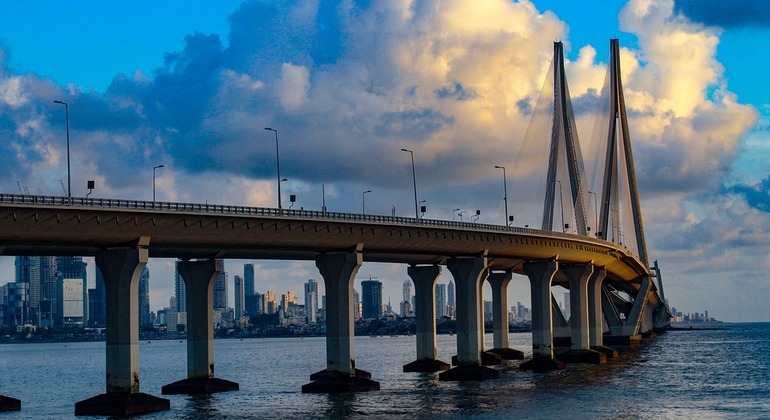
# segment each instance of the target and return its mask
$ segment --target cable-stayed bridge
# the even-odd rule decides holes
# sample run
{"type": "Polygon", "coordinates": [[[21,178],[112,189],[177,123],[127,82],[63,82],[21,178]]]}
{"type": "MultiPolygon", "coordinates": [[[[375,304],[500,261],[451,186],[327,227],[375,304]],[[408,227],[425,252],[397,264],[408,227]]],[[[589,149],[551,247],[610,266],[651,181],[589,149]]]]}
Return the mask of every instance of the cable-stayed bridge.
{"type": "Polygon", "coordinates": [[[137,289],[140,273],[150,257],[179,258],[179,271],[185,283],[188,314],[188,378],[166,385],[162,393],[206,393],[238,389],[238,384],[214,377],[212,287],[224,258],[314,260],[325,283],[327,303],[327,368],[313,375],[302,392],[340,392],[380,389],[369,373],[355,368],[352,288],[356,273],[364,261],[402,263],[416,286],[416,361],[403,367],[408,371],[447,370],[449,365],[436,359],[435,283],[445,266],[456,282],[457,354],[456,367],[441,373],[440,380],[480,380],[498,376],[500,371],[484,366],[504,358],[523,358],[523,354],[508,347],[507,288],[513,273],[523,274],[530,280],[533,312],[533,356],[521,369],[547,370],[559,368],[563,362],[600,363],[618,354],[604,343],[630,343],[668,322],[667,311],[649,267],[620,76],[618,42],[612,40],[610,65],[590,149],[597,152],[584,163],[568,90],[561,43],[554,43],[554,58],[516,163],[514,211],[527,228],[369,215],[185,203],[14,195],[0,195],[0,255],[66,255],[93,256],[104,278],[107,297],[106,393],[76,404],[76,414],[125,415],[168,408],[168,400],[139,392],[138,299],[137,289]],[[493,291],[494,319],[494,349],[484,349],[482,282],[488,281],[493,291]],[[570,289],[570,314],[562,314],[551,293],[556,284],[570,289]]]}

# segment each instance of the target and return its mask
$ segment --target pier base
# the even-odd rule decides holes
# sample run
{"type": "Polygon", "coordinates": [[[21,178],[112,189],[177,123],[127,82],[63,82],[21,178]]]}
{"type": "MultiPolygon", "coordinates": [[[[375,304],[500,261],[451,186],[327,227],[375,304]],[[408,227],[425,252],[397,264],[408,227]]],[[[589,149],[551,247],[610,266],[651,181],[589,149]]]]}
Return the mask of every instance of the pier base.
{"type": "Polygon", "coordinates": [[[11,411],[17,411],[21,410],[21,400],[10,397],[0,395],[0,412],[11,411]]]}
{"type": "Polygon", "coordinates": [[[499,355],[502,360],[520,360],[524,359],[524,353],[521,351],[509,348],[496,348],[486,351],[490,353],[499,355]]]}
{"type": "Polygon", "coordinates": [[[239,384],[234,382],[218,378],[188,378],[171,383],[163,386],[161,391],[163,395],[190,394],[211,394],[219,392],[226,392],[239,390],[239,384]]]}
{"type": "Polygon", "coordinates": [[[355,376],[349,376],[331,375],[325,370],[320,371],[310,375],[311,382],[302,386],[302,393],[334,393],[363,392],[376,390],[380,390],[380,383],[376,381],[371,380],[371,373],[359,369],[355,369],[355,376]]]}
{"type": "Polygon", "coordinates": [[[557,359],[541,356],[537,354],[533,354],[533,359],[523,363],[519,368],[521,370],[530,370],[536,372],[546,372],[565,368],[566,367],[565,363],[557,359]]]}
{"type": "Polygon", "coordinates": [[[620,336],[607,335],[603,337],[603,344],[612,345],[637,345],[641,343],[642,339],[642,335],[620,336]]]}
{"type": "Polygon", "coordinates": [[[143,393],[122,393],[117,392],[101,394],[76,403],[75,406],[75,416],[110,416],[123,417],[160,411],[170,409],[170,400],[143,393]]]}
{"type": "Polygon", "coordinates": [[[591,346],[591,350],[597,351],[605,354],[608,359],[613,358],[611,359],[615,359],[619,358],[618,351],[612,348],[604,346],[591,346]]]}
{"type": "MultiPolygon", "coordinates": [[[[501,364],[502,356],[494,352],[482,351],[480,354],[480,362],[482,366],[495,366],[501,364]]],[[[458,356],[453,354],[451,361],[453,366],[458,366],[458,356]]]]}
{"type": "Polygon", "coordinates": [[[482,381],[484,380],[498,378],[500,374],[498,370],[482,366],[458,366],[439,374],[439,381],[482,381]]]}
{"type": "Polygon", "coordinates": [[[566,352],[557,354],[560,360],[566,363],[576,363],[599,364],[607,363],[607,356],[603,353],[598,351],[588,350],[571,350],[566,352]]]}
{"type": "Polygon", "coordinates": [[[425,359],[421,360],[417,360],[409,363],[403,366],[403,372],[428,372],[445,371],[450,369],[450,365],[445,362],[439,360],[433,359],[425,359]]]}

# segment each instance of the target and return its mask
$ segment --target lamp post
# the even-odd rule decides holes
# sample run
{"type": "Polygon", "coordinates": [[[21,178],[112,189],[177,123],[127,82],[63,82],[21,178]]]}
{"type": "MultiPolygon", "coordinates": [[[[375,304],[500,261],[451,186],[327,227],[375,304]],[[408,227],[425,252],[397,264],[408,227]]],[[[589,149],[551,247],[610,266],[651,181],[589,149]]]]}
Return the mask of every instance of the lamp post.
{"type": "Polygon", "coordinates": [[[53,103],[64,105],[65,109],[66,129],[66,135],[67,157],[67,164],[68,180],[68,184],[67,193],[69,201],[71,202],[71,177],[70,154],[70,146],[69,125],[68,108],[68,104],[60,100],[54,100],[53,103]]]}
{"type": "Polygon", "coordinates": [[[362,192],[362,214],[366,215],[365,206],[365,194],[370,193],[373,191],[371,190],[367,190],[362,192]]]}
{"type": "Polygon", "coordinates": [[[278,210],[282,209],[281,198],[281,184],[280,165],[279,152],[278,133],[276,129],[265,127],[264,129],[268,131],[272,131],[275,133],[276,153],[277,182],[278,210]]]}
{"type": "Polygon", "coordinates": [[[564,216],[563,199],[562,190],[562,186],[560,180],[554,180],[554,182],[558,183],[559,187],[560,206],[561,208],[561,227],[564,234],[565,231],[564,216]]]}
{"type": "Polygon", "coordinates": [[[156,200],[156,182],[155,184],[156,176],[156,170],[160,168],[164,168],[164,165],[162,164],[158,165],[153,167],[153,202],[157,201],[156,200]]]}
{"type": "Polygon", "coordinates": [[[417,196],[416,183],[416,179],[413,150],[410,150],[402,148],[401,151],[408,152],[409,154],[410,152],[413,177],[414,196],[415,208],[415,217],[419,219],[418,203],[417,196]]]}
{"type": "Polygon", "coordinates": [[[458,214],[460,223],[461,221],[462,223],[462,217],[463,213],[467,212],[465,211],[459,211],[458,214]]]}
{"type": "Polygon", "coordinates": [[[459,208],[455,209],[453,209],[452,212],[453,221],[455,221],[455,212],[459,211],[461,209],[459,208]]]}
{"type": "Polygon", "coordinates": [[[504,194],[505,216],[505,225],[509,227],[508,199],[507,201],[507,188],[506,169],[504,166],[500,166],[496,165],[495,168],[502,169],[503,173],[504,187],[504,194]]]}

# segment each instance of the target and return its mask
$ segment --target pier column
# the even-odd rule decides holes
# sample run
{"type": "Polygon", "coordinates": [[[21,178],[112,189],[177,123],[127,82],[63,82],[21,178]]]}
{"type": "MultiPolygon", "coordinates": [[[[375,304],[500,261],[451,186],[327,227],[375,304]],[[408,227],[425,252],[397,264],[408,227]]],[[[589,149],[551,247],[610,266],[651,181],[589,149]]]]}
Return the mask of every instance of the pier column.
{"type": "Polygon", "coordinates": [[[498,354],[504,360],[523,359],[523,352],[509,348],[509,325],[508,302],[508,287],[512,277],[512,271],[506,271],[504,272],[491,272],[487,280],[491,287],[492,291],[493,317],[493,349],[489,350],[490,353],[498,354]]]}
{"type": "Polygon", "coordinates": [[[210,259],[197,261],[177,261],[177,269],[185,284],[187,316],[187,357],[188,377],[162,387],[162,394],[207,394],[240,389],[237,383],[214,377],[213,304],[213,287],[219,274],[223,269],[222,260],[210,259]]]}
{"type": "Polygon", "coordinates": [[[562,368],[564,364],[554,358],[553,339],[553,320],[552,295],[551,291],[552,281],[559,267],[558,261],[554,260],[534,261],[524,263],[524,270],[530,280],[532,307],[532,327],[533,359],[521,365],[519,369],[526,370],[544,371],[562,368]]]}
{"type": "Polygon", "coordinates": [[[435,287],[437,279],[441,272],[441,267],[437,265],[427,266],[421,266],[409,265],[407,272],[415,286],[416,305],[415,309],[416,325],[416,346],[417,360],[403,366],[403,372],[431,372],[449,370],[449,364],[436,359],[436,320],[435,297],[435,287]]]}
{"type": "Polygon", "coordinates": [[[570,314],[571,346],[570,351],[559,355],[559,359],[566,362],[599,364],[606,362],[606,354],[590,350],[589,310],[588,299],[588,283],[595,269],[591,262],[586,264],[575,264],[565,265],[561,268],[568,281],[570,293],[570,314]]]}
{"type": "Polygon", "coordinates": [[[589,341],[591,349],[597,351],[604,353],[609,358],[618,358],[618,351],[604,346],[603,338],[604,332],[604,315],[602,307],[602,288],[603,282],[606,276],[606,269],[603,267],[594,267],[594,271],[589,279],[588,286],[589,329],[589,341]]]}
{"type": "Polygon", "coordinates": [[[639,279],[640,286],[628,313],[624,313],[626,317],[625,322],[621,322],[617,308],[614,304],[610,295],[603,293],[604,309],[606,314],[608,310],[615,313],[608,314],[608,322],[610,326],[610,335],[604,337],[604,342],[610,344],[628,345],[640,342],[642,337],[641,333],[646,331],[641,331],[642,325],[649,302],[649,294],[652,288],[652,282],[649,276],[644,275],[639,279]]]}
{"type": "Polygon", "coordinates": [[[471,258],[452,258],[447,263],[447,267],[454,277],[456,288],[457,357],[457,367],[441,373],[438,379],[443,381],[466,380],[482,380],[499,376],[499,371],[481,366],[481,353],[483,349],[483,336],[484,328],[482,311],[479,306],[483,280],[488,276],[486,253],[485,251],[484,256],[471,258]]]}
{"type": "Polygon", "coordinates": [[[379,389],[379,382],[370,380],[371,374],[355,368],[353,302],[353,285],[356,274],[362,263],[362,244],[359,244],[354,252],[330,253],[322,254],[316,257],[316,265],[324,280],[326,296],[327,320],[326,346],[327,354],[327,368],[310,376],[312,382],[302,386],[302,393],[332,393],[375,390],[379,389]]]}
{"type": "Polygon", "coordinates": [[[139,392],[138,292],[139,277],[148,260],[148,252],[149,238],[142,238],[139,242],[139,247],[135,249],[102,251],[96,254],[96,265],[104,279],[106,299],[106,393],[75,403],[75,415],[94,415],[125,416],[170,409],[170,401],[139,392]]]}

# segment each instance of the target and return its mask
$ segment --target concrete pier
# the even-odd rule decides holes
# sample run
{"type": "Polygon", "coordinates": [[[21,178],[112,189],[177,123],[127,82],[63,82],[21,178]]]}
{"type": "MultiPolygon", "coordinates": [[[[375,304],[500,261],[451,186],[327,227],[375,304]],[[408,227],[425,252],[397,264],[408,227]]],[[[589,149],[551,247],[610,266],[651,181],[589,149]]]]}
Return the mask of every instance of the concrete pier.
{"type": "Polygon", "coordinates": [[[237,383],[214,377],[213,304],[213,287],[217,277],[222,270],[222,261],[210,259],[199,261],[178,261],[178,271],[185,284],[187,315],[187,362],[188,378],[162,386],[162,394],[166,395],[177,394],[209,394],[219,392],[238,390],[239,386],[237,383]]]}
{"type": "Polygon", "coordinates": [[[436,359],[437,354],[436,343],[436,320],[435,297],[435,287],[437,279],[441,272],[441,267],[437,265],[425,266],[419,266],[409,265],[407,272],[415,286],[416,305],[415,309],[416,325],[416,360],[403,366],[403,372],[431,372],[448,370],[450,366],[445,362],[436,359]]]}
{"type": "Polygon", "coordinates": [[[570,350],[557,356],[560,360],[570,363],[583,363],[600,364],[606,362],[606,354],[590,349],[589,311],[588,292],[588,283],[594,271],[593,263],[585,264],[571,264],[562,266],[562,271],[568,279],[570,294],[570,313],[571,345],[570,350]]]}
{"type": "Polygon", "coordinates": [[[484,256],[472,258],[452,258],[447,263],[447,267],[454,277],[456,288],[456,296],[457,310],[456,314],[457,330],[457,354],[458,366],[440,374],[439,380],[448,381],[483,380],[499,376],[499,371],[482,366],[481,361],[481,354],[483,350],[483,335],[484,329],[481,302],[483,281],[488,274],[486,252],[484,256]]]}
{"type": "Polygon", "coordinates": [[[142,238],[139,242],[139,247],[135,249],[102,251],[96,254],[96,264],[104,279],[106,298],[106,393],[75,403],[75,415],[127,416],[170,409],[170,401],[139,392],[138,290],[139,277],[148,260],[148,252],[146,247],[149,243],[149,238],[142,238]]]}
{"type": "Polygon", "coordinates": [[[21,401],[18,399],[1,395],[0,396],[0,412],[13,411],[17,411],[21,410],[21,401]]]}
{"type": "Polygon", "coordinates": [[[606,269],[602,267],[594,267],[594,271],[589,279],[588,286],[589,327],[589,341],[591,349],[605,354],[607,358],[618,358],[618,354],[617,350],[604,346],[604,313],[602,307],[602,288],[603,282],[606,276],[606,269]]]}
{"type": "Polygon", "coordinates": [[[353,304],[353,285],[356,274],[362,263],[362,245],[359,244],[353,252],[330,253],[322,254],[316,257],[316,265],[324,280],[326,292],[327,322],[326,347],[327,353],[327,369],[311,375],[312,382],[302,386],[302,393],[334,393],[379,390],[379,382],[371,380],[369,373],[355,368],[353,304]]]}
{"type": "Polygon", "coordinates": [[[508,287],[512,277],[512,271],[507,271],[503,272],[491,272],[487,280],[490,285],[492,290],[493,318],[493,348],[487,352],[499,355],[502,360],[519,360],[524,358],[523,352],[509,348],[509,328],[508,305],[508,287]]]}
{"type": "Polygon", "coordinates": [[[545,261],[530,261],[524,263],[524,270],[530,280],[532,307],[532,325],[533,359],[524,363],[520,366],[520,370],[548,371],[563,368],[564,363],[554,358],[553,331],[553,314],[551,286],[554,277],[559,268],[559,263],[555,259],[545,261]]]}

